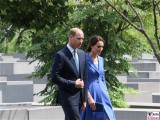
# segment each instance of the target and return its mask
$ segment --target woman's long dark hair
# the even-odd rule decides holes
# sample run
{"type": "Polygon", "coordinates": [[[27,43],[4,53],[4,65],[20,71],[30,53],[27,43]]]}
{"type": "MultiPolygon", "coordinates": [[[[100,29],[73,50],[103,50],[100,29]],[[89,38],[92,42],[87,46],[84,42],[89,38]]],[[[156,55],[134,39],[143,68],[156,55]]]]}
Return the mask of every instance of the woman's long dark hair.
{"type": "Polygon", "coordinates": [[[97,44],[97,42],[102,41],[104,43],[105,42],[103,38],[101,36],[95,35],[96,36],[92,36],[89,41],[88,47],[87,48],[87,52],[91,52],[91,46],[93,46],[97,44]]]}

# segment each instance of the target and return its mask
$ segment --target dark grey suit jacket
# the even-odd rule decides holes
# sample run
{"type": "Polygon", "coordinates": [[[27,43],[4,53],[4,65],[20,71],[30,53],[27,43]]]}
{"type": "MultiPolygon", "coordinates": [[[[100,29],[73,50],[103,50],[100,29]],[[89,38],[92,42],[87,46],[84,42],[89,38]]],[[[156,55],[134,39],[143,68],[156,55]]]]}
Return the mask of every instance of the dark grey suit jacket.
{"type": "Polygon", "coordinates": [[[62,105],[78,105],[82,104],[82,101],[87,100],[87,70],[86,57],[85,52],[79,49],[77,51],[79,58],[79,74],[77,71],[76,66],[74,62],[74,59],[71,52],[70,51],[67,47],[67,46],[65,47],[56,53],[52,64],[51,75],[52,82],[58,85],[58,103],[62,105]],[[75,82],[77,78],[81,78],[84,82],[85,86],[83,89],[79,89],[75,88],[75,82]]]}

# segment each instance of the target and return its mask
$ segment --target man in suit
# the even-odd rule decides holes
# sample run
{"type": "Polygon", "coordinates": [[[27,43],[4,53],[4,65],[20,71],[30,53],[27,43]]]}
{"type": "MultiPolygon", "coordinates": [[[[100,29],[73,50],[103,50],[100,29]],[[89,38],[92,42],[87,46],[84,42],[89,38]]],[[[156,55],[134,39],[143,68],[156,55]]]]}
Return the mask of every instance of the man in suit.
{"type": "Polygon", "coordinates": [[[85,52],[79,49],[80,46],[82,45],[84,37],[84,34],[82,30],[78,28],[72,28],[70,31],[68,36],[69,40],[67,45],[62,49],[55,54],[54,59],[52,65],[51,76],[52,82],[58,85],[58,102],[62,107],[65,114],[65,120],[80,120],[80,109],[84,109],[86,107],[87,95],[87,82],[86,57],[85,52]]]}

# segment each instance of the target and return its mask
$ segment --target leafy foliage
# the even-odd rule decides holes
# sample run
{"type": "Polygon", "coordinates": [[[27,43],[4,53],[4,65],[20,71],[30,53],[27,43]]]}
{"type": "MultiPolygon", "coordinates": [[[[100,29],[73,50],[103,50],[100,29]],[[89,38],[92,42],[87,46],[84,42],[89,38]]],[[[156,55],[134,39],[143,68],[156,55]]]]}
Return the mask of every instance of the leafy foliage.
{"type": "Polygon", "coordinates": [[[0,3],[0,16],[2,21],[5,22],[10,23],[16,27],[23,28],[34,28],[37,30],[44,28],[46,26],[52,26],[53,28],[61,24],[67,20],[68,8],[65,4],[65,0],[24,0],[4,0],[6,1],[1,0],[0,3]]]}
{"type": "MultiPolygon", "coordinates": [[[[133,13],[128,15],[129,11],[128,13],[126,10],[124,12],[119,9],[123,9],[123,8],[115,6],[109,1],[107,0],[105,0],[106,3],[121,16],[124,21],[125,21],[134,28],[145,37],[151,48],[153,52],[159,63],[160,63],[160,40],[159,42],[160,37],[159,30],[159,26],[158,22],[160,17],[160,2],[157,0],[150,0],[148,3],[145,1],[139,1],[139,2],[136,0],[132,2],[129,0],[125,0],[125,3],[128,5],[132,12],[133,13]],[[144,16],[148,16],[147,15],[143,13],[145,12],[140,12],[139,8],[142,8],[147,14],[148,12],[150,13],[150,17],[149,20],[152,21],[153,25],[153,28],[152,26],[154,32],[153,33],[151,37],[149,33],[148,35],[148,31],[145,26],[144,27],[145,21],[144,16]],[[140,7],[143,3],[147,3],[147,6],[149,5],[151,6],[148,10],[144,9],[144,7],[140,7]],[[129,16],[131,16],[135,19],[133,19],[129,16]],[[152,9],[152,14],[151,12],[152,9]],[[153,36],[154,34],[154,38],[153,36]]],[[[124,4],[122,3],[124,2],[120,1],[118,2],[124,4]]],[[[147,19],[146,21],[148,21],[147,19]]]]}
{"type": "MultiPolygon", "coordinates": [[[[117,13],[106,4],[104,0],[88,0],[84,1],[79,4],[70,1],[60,0],[41,0],[19,1],[13,0],[11,1],[8,0],[4,1],[0,1],[0,15],[2,23],[13,24],[11,25],[13,36],[9,37],[8,42],[13,46],[18,45],[10,50],[16,52],[16,50],[23,51],[27,52],[28,57],[33,58],[33,61],[39,60],[39,69],[30,77],[42,78],[47,77],[47,82],[46,88],[36,95],[41,95],[45,96],[45,100],[40,101],[46,104],[55,104],[56,98],[56,94],[57,86],[52,84],[50,76],[51,63],[55,53],[60,49],[66,45],[68,39],[67,37],[69,29],[73,27],[80,27],[84,31],[85,35],[84,45],[83,43],[82,49],[86,50],[89,38],[93,35],[101,35],[105,40],[105,47],[102,56],[106,59],[105,65],[106,79],[109,92],[112,102],[115,107],[129,107],[124,101],[124,92],[134,92],[136,91],[127,88],[121,83],[117,80],[116,75],[124,73],[128,74],[128,70],[133,69],[133,67],[128,59],[123,56],[127,54],[134,57],[138,57],[139,52],[150,51],[150,48],[147,43],[143,40],[144,38],[138,34],[131,28],[129,24],[121,19],[117,13]],[[14,34],[18,32],[20,34],[14,34]],[[18,39],[12,39],[16,37],[18,39]]],[[[132,21],[136,23],[137,19],[131,14],[129,7],[125,4],[123,4],[119,1],[112,1],[125,13],[129,16],[132,21]]],[[[135,0],[135,5],[139,12],[143,13],[146,20],[150,15],[146,15],[143,9],[149,10],[139,1],[135,0]]],[[[150,29],[150,20],[148,20],[148,26],[150,29]]],[[[146,1],[145,1],[147,5],[150,4],[146,1]]]]}
{"type": "MultiPolygon", "coordinates": [[[[59,31],[55,31],[54,36],[52,36],[52,39],[60,40],[61,40],[62,44],[62,46],[57,48],[60,48],[65,45],[67,39],[66,37],[69,30],[68,26],[73,27],[77,26],[82,28],[85,34],[84,46],[83,44],[82,48],[85,50],[87,46],[88,42],[87,40],[93,35],[96,34],[100,35],[105,38],[106,41],[105,46],[106,46],[103,52],[102,56],[108,60],[105,63],[107,85],[109,88],[112,102],[113,100],[114,102],[114,106],[121,107],[127,107],[127,104],[124,103],[124,90],[127,90],[126,89],[123,84],[119,82],[115,76],[115,75],[123,73],[128,73],[129,69],[132,67],[128,60],[122,56],[126,54],[137,56],[138,53],[135,51],[142,51],[144,50],[140,48],[144,45],[133,35],[127,34],[127,32],[128,28],[122,30],[117,32],[119,25],[122,21],[121,21],[117,18],[116,17],[116,13],[114,12],[109,11],[105,4],[100,5],[96,4],[98,5],[81,7],[75,6],[76,10],[75,12],[69,15],[69,20],[59,31]],[[103,10],[98,12],[99,8],[104,8],[103,10]],[[64,37],[61,33],[65,33],[64,37]],[[64,41],[62,43],[62,40],[66,40],[64,41]],[[116,97],[120,98],[122,99],[116,99],[118,98],[116,97]],[[110,22],[113,21],[112,23],[110,22]]],[[[35,52],[40,50],[35,50],[34,54],[36,54],[37,53],[35,52]]],[[[46,50],[44,52],[48,51],[50,50],[46,50]]],[[[52,51],[53,55],[55,54],[52,51]]],[[[47,65],[52,63],[48,63],[47,65]]],[[[59,45],[58,43],[56,46],[59,45]]],[[[53,33],[50,34],[53,35],[53,33]]],[[[48,73],[49,75],[49,70],[48,73]]],[[[51,82],[50,80],[49,83],[51,82]]]]}
{"type": "Polygon", "coordinates": [[[0,44],[4,47],[0,50],[6,53],[21,52],[26,52],[30,46],[36,44],[36,42],[41,42],[36,40],[32,41],[33,40],[35,35],[42,34],[44,34],[42,30],[47,30],[46,33],[47,35],[47,31],[49,32],[53,31],[57,27],[63,25],[68,19],[68,11],[72,11],[72,9],[69,10],[67,4],[66,6],[67,1],[63,0],[31,0],[27,1],[19,0],[0,0],[0,21],[2,24],[1,28],[2,30],[0,33],[2,37],[2,41],[0,44]],[[4,43],[2,42],[5,41],[4,43]]]}

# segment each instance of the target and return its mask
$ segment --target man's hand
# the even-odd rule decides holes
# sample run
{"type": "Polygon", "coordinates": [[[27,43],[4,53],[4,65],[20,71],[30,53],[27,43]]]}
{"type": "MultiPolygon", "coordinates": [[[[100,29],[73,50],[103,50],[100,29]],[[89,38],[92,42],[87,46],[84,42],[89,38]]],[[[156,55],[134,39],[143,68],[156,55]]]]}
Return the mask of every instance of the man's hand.
{"type": "Polygon", "coordinates": [[[75,82],[75,87],[78,88],[83,88],[84,86],[84,84],[83,80],[79,79],[78,78],[75,82]]]}

